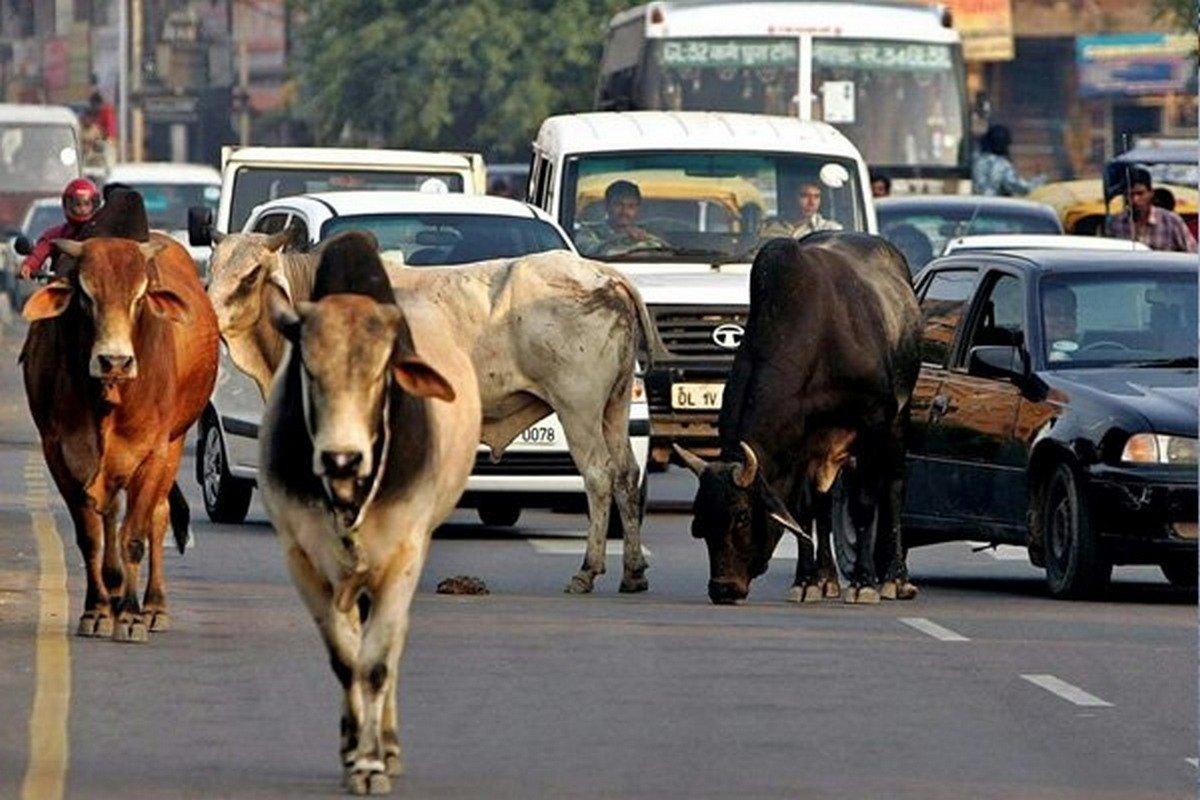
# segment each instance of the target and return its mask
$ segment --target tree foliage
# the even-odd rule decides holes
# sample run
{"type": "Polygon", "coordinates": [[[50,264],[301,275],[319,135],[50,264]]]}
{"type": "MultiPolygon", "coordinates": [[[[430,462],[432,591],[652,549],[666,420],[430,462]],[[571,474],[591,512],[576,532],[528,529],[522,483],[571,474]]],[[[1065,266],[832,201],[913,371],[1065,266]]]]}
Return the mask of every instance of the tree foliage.
{"type": "Polygon", "coordinates": [[[538,123],[548,115],[590,109],[607,21],[615,11],[631,4],[623,0],[294,0],[299,21],[292,69],[298,77],[297,113],[309,123],[318,144],[380,145],[421,149],[465,149],[481,151],[491,161],[524,159],[538,123]]]}

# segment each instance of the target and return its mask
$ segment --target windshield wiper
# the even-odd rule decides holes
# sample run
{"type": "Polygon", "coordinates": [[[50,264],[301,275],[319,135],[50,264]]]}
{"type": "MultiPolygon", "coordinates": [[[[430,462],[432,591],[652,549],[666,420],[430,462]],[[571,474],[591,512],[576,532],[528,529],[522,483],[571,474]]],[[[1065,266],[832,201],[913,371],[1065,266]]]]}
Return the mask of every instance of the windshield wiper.
{"type": "Polygon", "coordinates": [[[1135,362],[1128,365],[1137,368],[1196,368],[1198,365],[1198,360],[1196,356],[1185,356],[1183,357],[1158,359],[1135,362]]]}

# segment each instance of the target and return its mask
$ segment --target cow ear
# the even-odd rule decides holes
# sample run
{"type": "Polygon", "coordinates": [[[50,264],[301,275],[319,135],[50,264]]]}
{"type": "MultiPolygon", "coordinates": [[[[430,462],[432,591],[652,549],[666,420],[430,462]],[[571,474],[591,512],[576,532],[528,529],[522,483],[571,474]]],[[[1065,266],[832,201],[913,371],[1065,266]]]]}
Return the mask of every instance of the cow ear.
{"type": "Polygon", "coordinates": [[[296,307],[284,302],[272,302],[268,308],[272,324],[286,339],[294,344],[298,344],[300,338],[303,314],[309,310],[312,304],[307,302],[298,303],[296,307]]]}
{"type": "Polygon", "coordinates": [[[452,387],[440,373],[421,359],[414,357],[401,357],[393,360],[391,367],[393,375],[397,382],[406,393],[420,397],[432,397],[448,402],[455,401],[456,395],[452,387]]]}
{"type": "Polygon", "coordinates": [[[178,323],[185,324],[190,320],[191,314],[186,304],[180,296],[172,290],[160,288],[148,290],[146,297],[148,306],[155,315],[178,323]]]}
{"type": "Polygon", "coordinates": [[[705,470],[709,464],[701,457],[682,447],[677,444],[672,444],[673,448],[684,464],[689,470],[699,477],[705,470]]]}
{"type": "Polygon", "coordinates": [[[59,316],[68,308],[74,290],[70,283],[60,280],[46,285],[30,296],[24,305],[22,315],[27,321],[32,322],[59,316]]]}
{"type": "Polygon", "coordinates": [[[815,549],[816,545],[815,537],[807,532],[803,528],[794,518],[780,498],[764,480],[760,483],[759,494],[771,519],[797,535],[808,540],[815,549]]]}
{"type": "Polygon", "coordinates": [[[166,244],[160,241],[138,243],[137,247],[143,258],[147,261],[153,260],[160,252],[166,248],[166,244]]]}

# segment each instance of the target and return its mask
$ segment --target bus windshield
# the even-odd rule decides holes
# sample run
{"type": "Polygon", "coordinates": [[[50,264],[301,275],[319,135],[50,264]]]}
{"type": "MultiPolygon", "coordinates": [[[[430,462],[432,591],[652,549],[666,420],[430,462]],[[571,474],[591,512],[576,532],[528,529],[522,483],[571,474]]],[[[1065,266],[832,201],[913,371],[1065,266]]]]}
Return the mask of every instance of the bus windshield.
{"type": "Polygon", "coordinates": [[[763,239],[780,235],[798,235],[817,230],[865,230],[866,221],[855,163],[848,159],[796,154],[679,152],[599,154],[578,157],[567,161],[561,221],[583,255],[607,261],[646,261],[670,263],[719,263],[749,261],[763,239]]]}
{"type": "Polygon", "coordinates": [[[674,110],[714,110],[798,116],[828,122],[853,141],[869,164],[899,175],[942,174],[965,170],[967,164],[965,83],[960,48],[951,44],[864,39],[820,38],[812,39],[811,84],[807,93],[799,86],[800,38],[780,37],[664,38],[647,42],[648,51],[635,105],[642,108],[674,110]],[[813,100],[809,109],[800,109],[798,99],[806,94],[813,100]]]}

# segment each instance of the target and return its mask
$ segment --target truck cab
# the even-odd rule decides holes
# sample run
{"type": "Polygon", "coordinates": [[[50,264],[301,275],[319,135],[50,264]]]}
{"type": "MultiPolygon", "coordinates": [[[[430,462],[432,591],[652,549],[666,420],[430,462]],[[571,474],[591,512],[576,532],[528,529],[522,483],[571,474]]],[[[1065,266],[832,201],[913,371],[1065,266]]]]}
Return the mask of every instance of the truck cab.
{"type": "Polygon", "coordinates": [[[544,120],[535,139],[527,200],[551,214],[574,241],[582,255],[609,263],[627,273],[637,285],[671,357],[644,375],[651,413],[651,464],[661,470],[672,460],[674,442],[706,457],[717,454],[717,421],[724,384],[744,328],[749,304],[749,268],[762,242],[776,235],[802,235],[801,220],[816,198],[817,221],[822,228],[876,232],[874,209],[867,197],[868,176],[865,162],[853,144],[829,124],[786,117],[721,112],[615,111],[554,116],[544,120]]]}

